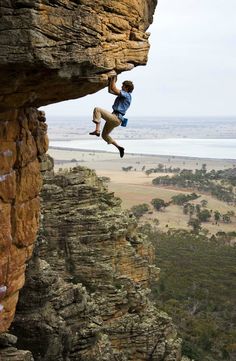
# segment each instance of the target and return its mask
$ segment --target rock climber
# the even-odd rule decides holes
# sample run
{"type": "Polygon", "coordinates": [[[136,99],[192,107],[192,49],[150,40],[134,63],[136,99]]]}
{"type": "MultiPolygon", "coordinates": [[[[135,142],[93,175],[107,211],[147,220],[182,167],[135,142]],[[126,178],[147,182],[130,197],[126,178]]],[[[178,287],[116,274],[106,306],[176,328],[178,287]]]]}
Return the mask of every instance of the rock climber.
{"type": "Polygon", "coordinates": [[[93,121],[96,125],[95,131],[88,134],[100,137],[100,128],[101,118],[105,120],[105,124],[103,128],[102,134],[102,138],[109,144],[113,144],[119,151],[121,159],[124,155],[124,148],[117,144],[115,140],[111,138],[110,134],[113,129],[118,126],[123,124],[128,121],[124,117],[124,116],[131,103],[132,98],[131,94],[134,88],[133,82],[127,80],[123,82],[121,90],[116,87],[117,75],[109,77],[108,88],[109,93],[113,94],[117,96],[114,103],[112,107],[113,111],[112,113],[98,107],[95,107],[93,113],[93,121]]]}

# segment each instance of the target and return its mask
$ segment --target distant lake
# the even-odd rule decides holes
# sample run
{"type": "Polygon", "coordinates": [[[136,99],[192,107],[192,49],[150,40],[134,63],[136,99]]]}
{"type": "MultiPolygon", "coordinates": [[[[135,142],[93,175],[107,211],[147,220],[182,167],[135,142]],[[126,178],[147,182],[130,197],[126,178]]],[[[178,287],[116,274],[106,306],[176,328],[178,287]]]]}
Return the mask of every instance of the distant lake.
{"type": "MultiPolygon", "coordinates": [[[[127,128],[121,129],[121,126],[113,131],[115,139],[121,138],[128,139],[169,139],[180,138],[209,139],[236,139],[236,117],[153,117],[148,116],[136,117],[128,116],[129,120],[127,128]]],[[[92,130],[94,125],[91,121],[91,116],[66,117],[62,116],[53,117],[47,116],[48,130],[49,137],[53,140],[79,139],[75,135],[85,135],[92,130]],[[65,138],[66,134],[70,137],[65,138]]]]}
{"type": "MultiPolygon", "coordinates": [[[[154,155],[180,156],[202,158],[225,159],[236,159],[236,139],[200,139],[171,138],[167,139],[141,139],[123,140],[119,139],[117,143],[125,147],[126,153],[154,155]]],[[[50,147],[85,150],[116,152],[117,151],[114,146],[108,145],[100,138],[95,139],[87,140],[57,141],[50,141],[50,147]]]]}

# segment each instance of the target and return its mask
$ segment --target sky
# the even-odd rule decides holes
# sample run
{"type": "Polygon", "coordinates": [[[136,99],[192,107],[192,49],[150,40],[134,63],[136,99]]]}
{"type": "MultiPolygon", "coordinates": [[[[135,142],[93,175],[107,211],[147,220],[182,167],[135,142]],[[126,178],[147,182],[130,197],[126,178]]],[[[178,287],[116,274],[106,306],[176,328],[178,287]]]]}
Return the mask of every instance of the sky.
{"type": "MultiPolygon", "coordinates": [[[[148,30],[152,33],[149,39],[151,46],[147,65],[137,67],[131,71],[120,74],[116,85],[120,88],[123,80],[133,80],[135,87],[132,104],[126,116],[236,116],[236,101],[235,97],[236,89],[236,0],[159,0],[153,23],[148,30]]],[[[47,118],[51,116],[88,116],[92,114],[93,108],[97,106],[110,110],[115,97],[108,93],[106,88],[97,93],[75,100],[67,101],[40,108],[46,111],[47,118]]]]}

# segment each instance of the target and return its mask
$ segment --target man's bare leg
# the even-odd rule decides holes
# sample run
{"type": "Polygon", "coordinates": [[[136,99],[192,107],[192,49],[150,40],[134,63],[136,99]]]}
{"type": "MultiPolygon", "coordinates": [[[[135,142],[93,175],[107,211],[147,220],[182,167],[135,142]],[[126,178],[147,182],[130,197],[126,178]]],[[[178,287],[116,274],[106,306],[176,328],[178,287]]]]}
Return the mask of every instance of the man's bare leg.
{"type": "Polygon", "coordinates": [[[91,135],[101,136],[100,135],[100,131],[101,115],[102,117],[101,113],[100,108],[96,107],[95,109],[94,107],[93,118],[93,123],[95,123],[96,127],[95,126],[95,131],[88,133],[91,135]]]}
{"type": "Polygon", "coordinates": [[[124,150],[126,150],[124,148],[120,146],[113,140],[110,144],[112,144],[118,149],[120,153],[120,157],[123,158],[124,154],[124,150]]]}
{"type": "Polygon", "coordinates": [[[100,121],[99,123],[95,122],[94,122],[96,125],[95,131],[88,133],[91,135],[101,136],[100,135],[100,121]]]}
{"type": "Polygon", "coordinates": [[[103,118],[106,122],[103,128],[102,138],[109,144],[113,144],[119,151],[121,159],[124,155],[124,148],[118,145],[115,140],[112,139],[109,135],[112,130],[120,124],[119,120],[115,115],[110,113],[103,109],[97,107],[94,109],[93,116],[93,121],[96,125],[95,131],[88,134],[93,135],[100,136],[100,126],[101,118],[103,118]]]}

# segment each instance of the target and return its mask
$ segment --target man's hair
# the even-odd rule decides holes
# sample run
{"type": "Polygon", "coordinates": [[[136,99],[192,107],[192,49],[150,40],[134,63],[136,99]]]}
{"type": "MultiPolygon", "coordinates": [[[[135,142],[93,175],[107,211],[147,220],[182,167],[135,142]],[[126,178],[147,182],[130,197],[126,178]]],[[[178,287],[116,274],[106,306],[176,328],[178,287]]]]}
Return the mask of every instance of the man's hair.
{"type": "Polygon", "coordinates": [[[134,87],[133,83],[131,82],[133,81],[129,81],[128,80],[124,81],[122,85],[126,87],[127,91],[130,93],[133,91],[134,87]]]}

